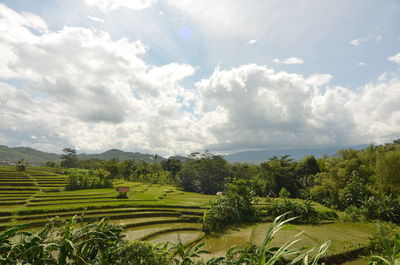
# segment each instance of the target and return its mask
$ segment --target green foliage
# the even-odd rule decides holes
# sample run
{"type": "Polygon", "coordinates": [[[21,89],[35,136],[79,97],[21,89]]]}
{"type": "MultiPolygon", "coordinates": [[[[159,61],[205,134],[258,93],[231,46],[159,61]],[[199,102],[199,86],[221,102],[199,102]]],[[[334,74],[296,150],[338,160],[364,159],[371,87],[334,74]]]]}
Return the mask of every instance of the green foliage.
{"type": "Polygon", "coordinates": [[[372,238],[372,243],[375,252],[379,253],[379,255],[369,257],[369,263],[367,264],[374,265],[396,265],[400,264],[400,234],[395,226],[390,226],[380,225],[378,230],[372,238]]]}
{"type": "Polygon", "coordinates": [[[231,177],[231,173],[229,169],[226,161],[220,156],[208,154],[203,156],[198,155],[199,158],[192,160],[186,162],[182,169],[177,175],[178,180],[178,184],[183,190],[188,191],[200,192],[204,194],[215,194],[218,192],[222,191],[227,180],[231,177]]]}
{"type": "Polygon", "coordinates": [[[16,232],[17,228],[12,228],[15,230],[8,230],[0,234],[0,244],[5,248],[0,253],[0,259],[3,264],[26,264],[39,265],[43,264],[47,265],[86,264],[105,264],[113,252],[114,248],[123,242],[122,229],[118,226],[109,224],[104,220],[97,224],[89,224],[76,228],[77,216],[66,222],[56,219],[52,219],[40,232],[16,232]]]}
{"type": "Polygon", "coordinates": [[[216,200],[212,201],[209,209],[204,213],[203,224],[203,230],[207,233],[214,231],[221,231],[228,225],[245,221],[255,220],[256,216],[256,210],[252,203],[254,198],[255,194],[243,179],[229,185],[225,193],[218,196],[216,200]]]}
{"type": "Polygon", "coordinates": [[[68,175],[66,190],[75,190],[90,189],[109,188],[113,187],[112,181],[109,177],[109,173],[102,169],[97,170],[68,170],[66,173],[70,174],[68,175]]]}
{"type": "Polygon", "coordinates": [[[380,219],[378,220],[388,221],[396,223],[400,223],[400,198],[395,199],[392,195],[385,195],[380,197],[371,196],[367,200],[363,201],[361,207],[365,209],[365,214],[367,219],[373,220],[380,219]]]}
{"type": "Polygon", "coordinates": [[[388,194],[400,194],[400,150],[385,152],[378,152],[376,164],[376,171],[375,169],[377,183],[382,191],[388,194]]]}
{"type": "Polygon", "coordinates": [[[343,209],[349,206],[355,206],[360,207],[363,201],[368,198],[372,194],[368,190],[365,182],[362,178],[358,176],[358,172],[353,171],[345,187],[339,191],[338,195],[339,199],[338,205],[339,209],[343,209]]]}
{"type": "Polygon", "coordinates": [[[365,208],[361,207],[358,207],[354,205],[350,205],[350,206],[346,208],[345,212],[345,216],[343,217],[343,221],[348,222],[365,222],[366,220],[366,212],[365,208]]]}
{"type": "Polygon", "coordinates": [[[177,173],[181,170],[182,166],[182,162],[176,159],[172,159],[170,158],[166,160],[163,160],[161,163],[161,165],[162,169],[167,171],[171,172],[173,179],[175,179],[177,175],[177,173]]]}
{"type": "Polygon", "coordinates": [[[155,246],[147,242],[137,241],[130,242],[123,239],[122,230],[120,226],[109,224],[104,218],[99,224],[76,225],[79,220],[76,216],[67,221],[56,219],[50,220],[40,232],[21,232],[22,227],[15,227],[0,233],[0,264],[62,265],[81,265],[85,264],[96,265],[203,265],[257,265],[294,264],[315,265],[326,252],[329,246],[329,241],[319,247],[306,250],[302,248],[293,247],[300,239],[289,241],[279,247],[272,245],[272,241],[277,233],[284,228],[285,224],[294,218],[284,220],[284,216],[277,217],[267,231],[264,241],[260,246],[252,245],[244,249],[231,248],[225,256],[213,258],[206,261],[200,259],[200,255],[208,252],[203,250],[204,242],[188,248],[181,243],[176,244],[169,248],[167,244],[155,246]]]}
{"type": "Polygon", "coordinates": [[[188,166],[185,165],[179,172],[177,176],[178,180],[178,186],[184,190],[184,191],[195,192],[199,192],[200,190],[198,173],[194,167],[188,166]]]}
{"type": "Polygon", "coordinates": [[[289,198],[291,196],[290,192],[285,188],[283,186],[279,193],[279,197],[282,198],[289,198]]]}
{"type": "Polygon", "coordinates": [[[75,149],[68,148],[64,148],[66,149],[63,149],[63,153],[61,156],[61,166],[65,168],[73,168],[77,167],[78,163],[78,158],[75,149]]]}
{"type": "Polygon", "coordinates": [[[296,163],[287,155],[279,157],[275,157],[270,158],[267,162],[261,164],[262,174],[264,180],[268,182],[268,187],[277,193],[284,187],[293,195],[297,194],[296,184],[297,180],[296,163]]]}
{"type": "Polygon", "coordinates": [[[272,219],[286,213],[288,217],[297,217],[295,221],[301,223],[318,223],[320,220],[320,216],[318,212],[313,205],[311,201],[297,202],[290,200],[286,199],[282,201],[283,200],[277,199],[273,199],[269,205],[264,207],[259,210],[260,217],[267,219],[272,219]]]}
{"type": "Polygon", "coordinates": [[[126,242],[120,247],[115,249],[115,251],[111,254],[109,260],[112,261],[112,264],[119,265],[166,265],[171,264],[172,259],[170,254],[166,247],[167,246],[154,246],[148,242],[140,241],[133,241],[131,242],[126,242]]]}
{"type": "Polygon", "coordinates": [[[346,215],[344,218],[345,221],[353,221],[355,222],[362,221],[379,220],[392,222],[396,223],[400,223],[400,200],[392,197],[394,196],[388,196],[384,195],[379,197],[372,196],[362,201],[359,207],[354,205],[351,205],[345,209],[346,215]]]}
{"type": "Polygon", "coordinates": [[[16,171],[19,172],[23,172],[25,171],[27,166],[28,166],[28,163],[23,160],[25,159],[22,159],[18,160],[18,161],[16,165],[16,171]]]}

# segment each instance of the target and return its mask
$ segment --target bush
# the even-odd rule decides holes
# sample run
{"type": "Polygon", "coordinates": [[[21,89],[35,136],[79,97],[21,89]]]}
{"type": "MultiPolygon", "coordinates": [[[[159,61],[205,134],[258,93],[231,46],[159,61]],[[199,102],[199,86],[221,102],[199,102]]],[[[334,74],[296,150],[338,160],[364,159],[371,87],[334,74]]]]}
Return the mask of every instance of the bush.
{"type": "Polygon", "coordinates": [[[384,195],[380,197],[371,196],[366,200],[362,202],[361,207],[364,208],[366,218],[371,220],[380,219],[378,220],[393,222],[399,224],[400,222],[400,202],[399,198],[397,199],[393,198],[393,196],[389,195],[390,196],[384,195]]]}
{"type": "Polygon", "coordinates": [[[378,229],[371,238],[371,245],[375,253],[379,253],[379,256],[371,256],[369,260],[369,264],[378,265],[383,265],[400,264],[400,234],[396,226],[392,225],[391,226],[387,225],[380,225],[378,229]]]}
{"type": "Polygon", "coordinates": [[[318,223],[320,220],[320,216],[317,210],[313,206],[311,201],[305,201],[301,203],[285,199],[284,202],[278,199],[274,199],[268,206],[264,207],[259,210],[260,217],[266,219],[271,220],[283,214],[288,213],[287,217],[291,218],[292,217],[298,217],[293,221],[301,223],[318,223]]]}
{"type": "Polygon", "coordinates": [[[203,230],[207,233],[214,231],[221,231],[226,225],[247,221],[255,220],[256,216],[256,209],[252,204],[255,194],[243,179],[229,185],[224,195],[218,195],[218,198],[211,203],[209,210],[204,213],[203,224],[203,230]]]}
{"type": "Polygon", "coordinates": [[[279,195],[279,197],[282,198],[289,198],[291,195],[289,191],[285,188],[284,187],[280,190],[279,195]]]}
{"type": "Polygon", "coordinates": [[[165,247],[164,248],[155,246],[147,242],[139,241],[134,241],[126,244],[116,250],[113,254],[110,260],[112,260],[112,264],[119,265],[167,265],[171,264],[172,259],[169,253],[165,247]]]}
{"type": "Polygon", "coordinates": [[[366,213],[365,208],[361,207],[358,207],[354,205],[350,205],[352,206],[347,207],[345,211],[345,216],[343,217],[343,221],[348,222],[365,222],[366,220],[366,213]]]}
{"type": "Polygon", "coordinates": [[[72,171],[69,176],[67,182],[66,190],[75,190],[90,189],[109,188],[113,188],[112,181],[109,177],[107,171],[100,169],[93,171],[81,171],[83,170],[76,171],[72,171]]]}

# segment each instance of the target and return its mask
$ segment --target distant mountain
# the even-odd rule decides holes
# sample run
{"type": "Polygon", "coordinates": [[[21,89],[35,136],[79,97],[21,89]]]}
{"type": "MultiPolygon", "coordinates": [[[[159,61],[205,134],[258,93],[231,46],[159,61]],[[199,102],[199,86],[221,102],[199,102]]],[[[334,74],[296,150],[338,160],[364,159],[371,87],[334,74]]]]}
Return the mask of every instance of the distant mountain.
{"type": "Polygon", "coordinates": [[[369,145],[366,144],[362,145],[348,146],[338,147],[318,148],[284,149],[254,150],[256,151],[246,151],[225,155],[223,158],[232,163],[237,162],[258,163],[267,161],[270,157],[277,156],[290,155],[291,158],[298,160],[304,157],[309,155],[313,155],[317,158],[321,158],[325,155],[331,156],[335,155],[338,151],[342,149],[346,149],[350,148],[358,150],[363,149],[369,145]]]}
{"type": "MultiPolygon", "coordinates": [[[[335,147],[325,148],[313,148],[291,149],[273,149],[265,150],[247,151],[230,154],[224,156],[225,159],[230,162],[239,162],[258,163],[266,161],[273,156],[289,155],[294,159],[298,160],[308,155],[313,155],[318,158],[324,155],[333,156],[340,150],[346,148],[352,148],[358,150],[366,147],[369,145],[358,145],[354,146],[335,147]]],[[[9,162],[16,162],[21,159],[34,164],[43,164],[48,161],[59,162],[61,158],[59,154],[43,152],[27,147],[8,147],[4,145],[0,145],[0,162],[4,161],[9,162]]],[[[127,152],[116,149],[112,149],[105,152],[97,154],[79,154],[78,158],[82,160],[95,159],[107,160],[115,158],[122,161],[127,160],[131,160],[151,162],[155,161],[159,162],[166,159],[160,156],[156,156],[149,154],[144,154],[136,152],[127,152]]],[[[186,161],[188,158],[184,156],[172,156],[169,158],[177,159],[181,161],[186,161]]]]}
{"type": "Polygon", "coordinates": [[[95,159],[108,160],[116,158],[122,161],[125,160],[132,160],[141,161],[152,162],[156,161],[159,162],[166,159],[162,157],[157,155],[155,155],[145,154],[140,153],[136,152],[135,153],[131,152],[126,152],[116,149],[112,149],[105,152],[98,154],[80,154],[79,153],[78,158],[82,160],[95,159]]]}
{"type": "MultiPolygon", "coordinates": [[[[60,154],[50,153],[39,151],[32,148],[26,147],[8,147],[4,145],[0,145],[0,162],[16,162],[21,159],[34,164],[44,164],[48,161],[57,162],[61,161],[60,154]]],[[[120,150],[114,149],[98,154],[79,154],[78,158],[82,160],[95,159],[107,160],[115,158],[122,161],[127,160],[131,160],[151,162],[157,161],[158,162],[166,159],[158,155],[156,156],[149,154],[144,154],[136,152],[125,152],[120,150]]]]}
{"type": "Polygon", "coordinates": [[[10,148],[4,145],[0,145],[0,161],[15,162],[22,159],[30,163],[39,164],[43,164],[48,161],[52,161],[56,162],[60,160],[60,155],[58,154],[39,151],[32,148],[26,147],[20,147],[10,148]]]}

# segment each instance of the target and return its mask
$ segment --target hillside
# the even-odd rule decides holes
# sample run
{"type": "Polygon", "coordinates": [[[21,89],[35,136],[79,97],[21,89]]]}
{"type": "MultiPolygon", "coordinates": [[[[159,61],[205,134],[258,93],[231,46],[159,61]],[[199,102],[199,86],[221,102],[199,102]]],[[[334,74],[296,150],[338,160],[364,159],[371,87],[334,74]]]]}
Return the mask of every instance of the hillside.
{"type": "Polygon", "coordinates": [[[0,145],[0,161],[15,162],[20,159],[24,159],[26,161],[30,163],[35,163],[40,164],[45,163],[48,161],[53,161],[55,162],[60,160],[60,155],[58,154],[39,151],[32,148],[26,147],[17,147],[11,148],[4,145],[0,145]]]}
{"type": "Polygon", "coordinates": [[[257,163],[267,161],[269,157],[277,156],[290,155],[291,158],[298,160],[304,157],[309,155],[313,155],[317,158],[321,158],[325,155],[331,156],[335,155],[338,151],[342,149],[346,149],[350,148],[358,150],[363,149],[369,145],[356,145],[354,146],[333,147],[327,148],[309,148],[287,149],[274,149],[264,150],[246,151],[225,155],[224,158],[228,161],[233,163],[238,162],[257,163]]]}
{"type": "Polygon", "coordinates": [[[78,157],[81,160],[95,159],[108,160],[115,158],[119,159],[120,160],[132,160],[141,161],[152,162],[156,161],[159,162],[166,159],[162,157],[157,155],[155,160],[154,155],[138,153],[139,152],[126,152],[116,149],[112,149],[105,152],[98,154],[79,154],[78,157]]]}
{"type": "MultiPolygon", "coordinates": [[[[60,154],[50,153],[44,152],[28,147],[9,147],[4,145],[0,145],[0,162],[4,161],[7,162],[16,162],[21,159],[23,159],[30,163],[39,164],[43,164],[49,161],[57,162],[60,161],[60,154]]],[[[97,154],[79,154],[78,157],[81,160],[96,159],[107,160],[115,158],[121,160],[131,160],[151,162],[155,161],[159,162],[166,159],[158,155],[154,160],[154,155],[148,154],[144,154],[136,152],[126,152],[116,149],[112,149],[105,152],[97,154]]]]}

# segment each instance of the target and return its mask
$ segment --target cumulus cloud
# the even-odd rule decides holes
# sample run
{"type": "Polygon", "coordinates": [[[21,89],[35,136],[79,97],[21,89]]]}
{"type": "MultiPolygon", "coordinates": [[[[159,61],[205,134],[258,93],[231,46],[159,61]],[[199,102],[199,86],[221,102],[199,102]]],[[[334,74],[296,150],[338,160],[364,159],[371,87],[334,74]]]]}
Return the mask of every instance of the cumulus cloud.
{"type": "Polygon", "coordinates": [[[301,59],[296,57],[289,57],[291,58],[281,59],[277,59],[277,58],[273,60],[274,63],[281,64],[289,64],[287,65],[296,64],[303,64],[304,62],[305,61],[301,59]]]}
{"type": "Polygon", "coordinates": [[[208,128],[216,138],[214,143],[207,147],[211,149],[228,150],[236,149],[277,147],[288,146],[311,146],[365,143],[372,141],[381,142],[395,136],[395,129],[400,126],[400,113],[396,104],[400,99],[400,83],[397,79],[375,85],[371,84],[355,91],[342,87],[331,87],[327,86],[331,76],[327,75],[306,77],[296,74],[275,71],[266,67],[255,65],[248,65],[228,70],[217,69],[210,78],[202,80],[197,85],[203,96],[203,104],[207,105],[201,109],[204,113],[204,120],[207,120],[208,128]]]}
{"type": "Polygon", "coordinates": [[[388,60],[395,63],[400,64],[400,53],[397,54],[389,57],[388,60]]]}
{"type": "Polygon", "coordinates": [[[123,8],[128,8],[134,10],[138,10],[145,9],[151,6],[159,0],[86,0],[86,4],[90,6],[94,6],[98,8],[103,11],[107,11],[112,10],[123,8]]]}
{"type": "MultiPolygon", "coordinates": [[[[0,21],[0,27],[4,33],[0,37],[0,44],[8,48],[9,60],[0,62],[0,69],[6,69],[10,74],[4,74],[2,78],[18,78],[25,81],[23,93],[15,88],[6,88],[29,101],[28,104],[10,98],[13,108],[7,107],[4,102],[0,106],[3,114],[8,116],[3,118],[2,126],[13,128],[12,121],[17,124],[33,124],[15,128],[20,132],[27,132],[20,138],[35,140],[31,135],[40,135],[40,131],[33,130],[35,117],[39,117],[52,126],[41,126],[42,130],[55,133],[60,139],[81,149],[91,150],[102,149],[116,145],[127,148],[163,150],[167,150],[167,142],[157,142],[160,132],[171,136],[174,132],[163,127],[176,127],[177,120],[192,119],[191,115],[186,115],[182,109],[189,105],[188,101],[193,99],[194,94],[184,90],[180,84],[181,80],[195,72],[195,68],[189,65],[174,63],[161,66],[148,65],[141,57],[146,51],[147,47],[138,41],[132,42],[126,39],[113,40],[108,33],[79,27],[66,27],[56,32],[36,33],[26,26],[26,22],[2,5],[4,13],[13,14],[0,21]],[[19,38],[12,37],[15,31],[20,32],[19,38]],[[53,109],[40,106],[59,106],[53,109]],[[18,112],[24,117],[17,117],[14,112],[18,112]],[[28,107],[30,111],[19,111],[28,107]],[[57,118],[50,119],[48,113],[57,118]],[[63,125],[59,126],[59,120],[63,120],[63,125]],[[39,105],[37,98],[43,100],[39,105]],[[123,140],[118,137],[127,138],[123,140]]],[[[178,150],[192,145],[192,143],[178,143],[171,140],[168,144],[168,148],[178,150]]],[[[1,102],[8,101],[4,93],[1,98],[1,102]]],[[[1,139],[11,137],[11,133],[6,137],[3,132],[1,139]]],[[[191,126],[187,126],[187,130],[191,130],[191,126]]]]}

